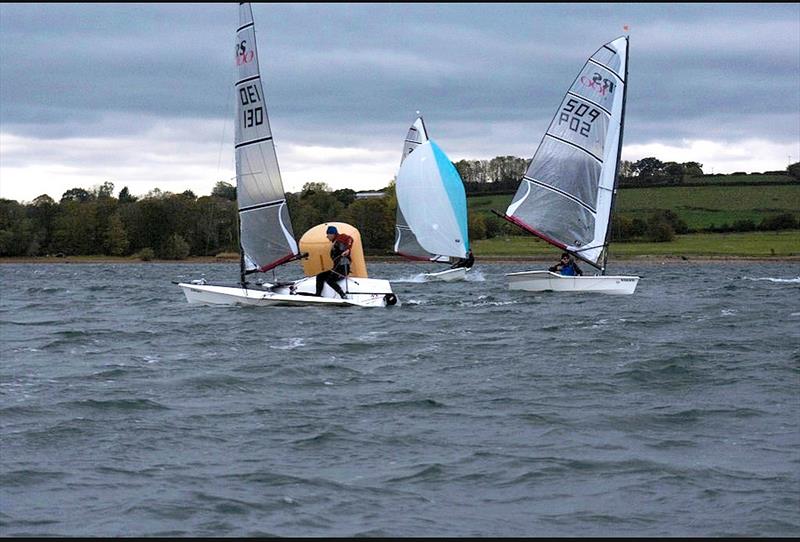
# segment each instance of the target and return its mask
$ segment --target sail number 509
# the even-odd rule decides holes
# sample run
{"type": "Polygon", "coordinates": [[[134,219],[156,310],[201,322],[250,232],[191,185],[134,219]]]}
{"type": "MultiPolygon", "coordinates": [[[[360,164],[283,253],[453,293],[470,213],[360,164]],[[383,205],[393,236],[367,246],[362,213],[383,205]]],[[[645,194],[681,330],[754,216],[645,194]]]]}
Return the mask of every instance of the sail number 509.
{"type": "Polygon", "coordinates": [[[585,104],[581,103],[574,99],[569,99],[560,114],[558,125],[567,123],[570,130],[578,133],[587,138],[591,128],[591,124],[600,116],[600,112],[596,109],[585,104]],[[588,123],[585,119],[588,112],[588,123]]]}

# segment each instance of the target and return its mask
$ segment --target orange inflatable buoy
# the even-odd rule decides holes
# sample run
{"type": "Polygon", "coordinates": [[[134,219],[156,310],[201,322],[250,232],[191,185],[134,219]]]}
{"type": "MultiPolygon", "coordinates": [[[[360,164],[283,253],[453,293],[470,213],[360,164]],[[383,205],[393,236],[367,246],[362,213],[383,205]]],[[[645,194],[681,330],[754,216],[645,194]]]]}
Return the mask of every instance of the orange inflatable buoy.
{"type": "Polygon", "coordinates": [[[308,253],[308,257],[300,260],[302,264],[304,276],[314,276],[324,271],[331,270],[334,266],[330,254],[332,244],[326,236],[326,231],[329,226],[335,226],[339,233],[347,234],[354,239],[350,257],[351,261],[350,276],[356,278],[368,278],[361,239],[359,231],[354,227],[348,224],[340,222],[327,222],[313,227],[303,234],[299,241],[299,248],[301,253],[308,253]]]}

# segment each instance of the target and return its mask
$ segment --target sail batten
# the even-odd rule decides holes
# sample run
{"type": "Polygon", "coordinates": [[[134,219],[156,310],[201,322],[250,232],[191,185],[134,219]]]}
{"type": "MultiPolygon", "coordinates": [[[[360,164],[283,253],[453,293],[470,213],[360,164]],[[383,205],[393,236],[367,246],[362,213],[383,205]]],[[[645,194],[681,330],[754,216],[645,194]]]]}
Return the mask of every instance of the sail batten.
{"type": "Polygon", "coordinates": [[[588,61],[588,62],[596,65],[608,71],[618,79],[619,81],[624,83],[624,79],[617,73],[611,68],[591,58],[588,61]]]}
{"type": "Polygon", "coordinates": [[[584,147],[575,143],[569,141],[549,133],[545,136],[562,143],[578,149],[584,152],[596,160],[597,162],[602,164],[603,160],[584,147]]]}
{"type": "Polygon", "coordinates": [[[540,187],[551,191],[571,200],[585,208],[589,211],[593,213],[598,212],[594,208],[585,202],[579,199],[571,194],[559,189],[554,186],[535,179],[524,177],[525,180],[539,186],[540,187]]]}
{"type": "Polygon", "coordinates": [[[235,152],[237,187],[237,203],[239,212],[240,242],[245,271],[270,269],[292,260],[299,251],[294,237],[267,112],[260,72],[252,10],[250,3],[241,3],[239,9],[239,25],[236,32],[236,52],[237,77],[235,81],[236,116],[234,146],[235,152]]]}
{"type": "Polygon", "coordinates": [[[624,36],[602,46],[586,61],[564,97],[537,149],[506,213],[508,219],[532,233],[598,267],[605,256],[620,151],[626,87],[620,72],[627,75],[628,37],[624,36]]]}
{"type": "Polygon", "coordinates": [[[247,141],[236,144],[235,143],[235,148],[239,149],[238,148],[254,144],[266,142],[272,140],[272,137],[265,137],[267,138],[256,139],[258,140],[247,141]]]}

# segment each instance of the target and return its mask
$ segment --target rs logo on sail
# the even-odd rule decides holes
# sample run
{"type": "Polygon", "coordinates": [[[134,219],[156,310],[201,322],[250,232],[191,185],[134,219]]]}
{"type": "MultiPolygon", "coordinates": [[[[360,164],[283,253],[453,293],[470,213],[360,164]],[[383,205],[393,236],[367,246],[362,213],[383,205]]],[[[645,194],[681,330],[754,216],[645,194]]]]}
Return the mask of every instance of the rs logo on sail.
{"type": "Polygon", "coordinates": [[[580,81],[583,85],[594,90],[602,96],[606,96],[606,94],[613,94],[615,83],[607,78],[603,78],[600,73],[595,72],[591,79],[586,76],[581,76],[580,81]]]}
{"type": "Polygon", "coordinates": [[[241,66],[243,64],[247,64],[253,60],[255,55],[254,51],[248,51],[246,48],[246,40],[242,40],[239,44],[236,45],[236,60],[237,66],[241,66]]]}

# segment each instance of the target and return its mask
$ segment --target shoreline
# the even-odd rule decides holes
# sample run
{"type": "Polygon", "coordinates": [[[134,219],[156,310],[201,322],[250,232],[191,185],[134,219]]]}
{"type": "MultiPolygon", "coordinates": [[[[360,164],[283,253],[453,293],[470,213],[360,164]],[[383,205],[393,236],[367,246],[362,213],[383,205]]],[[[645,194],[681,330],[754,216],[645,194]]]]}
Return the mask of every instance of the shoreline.
{"type": "MultiPolygon", "coordinates": [[[[153,259],[146,261],[129,257],[93,256],[78,256],[52,257],[43,256],[41,257],[0,257],[0,264],[140,264],[144,263],[161,264],[167,263],[176,264],[225,264],[238,263],[238,258],[226,257],[191,257],[181,260],[171,260],[153,259]]],[[[682,263],[690,264],[704,263],[755,262],[778,263],[800,262],[800,256],[747,256],[713,255],[679,256],[651,255],[641,255],[628,257],[610,258],[608,263],[634,263],[649,264],[682,263]]],[[[548,262],[556,261],[550,256],[503,256],[495,255],[476,258],[476,263],[503,263],[548,262]]],[[[385,256],[366,256],[366,263],[412,263],[400,257],[385,256]]]]}

